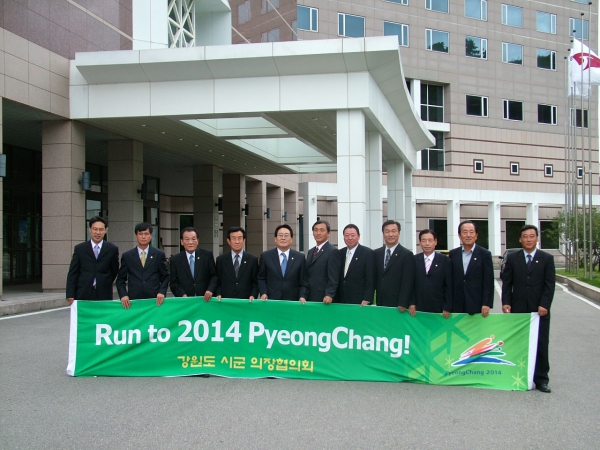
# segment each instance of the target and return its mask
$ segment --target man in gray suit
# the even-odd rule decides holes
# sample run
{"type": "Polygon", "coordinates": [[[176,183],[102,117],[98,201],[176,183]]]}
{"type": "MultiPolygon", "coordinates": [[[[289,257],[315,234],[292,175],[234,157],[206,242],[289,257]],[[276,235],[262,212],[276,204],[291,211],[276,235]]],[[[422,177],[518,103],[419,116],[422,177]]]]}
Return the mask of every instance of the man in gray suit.
{"type": "Polygon", "coordinates": [[[341,269],[341,261],[338,250],[329,242],[331,228],[329,223],[324,220],[319,220],[312,226],[313,236],[317,245],[309,250],[307,257],[307,267],[309,287],[307,299],[309,301],[322,302],[326,304],[332,303],[337,291],[341,269]]]}

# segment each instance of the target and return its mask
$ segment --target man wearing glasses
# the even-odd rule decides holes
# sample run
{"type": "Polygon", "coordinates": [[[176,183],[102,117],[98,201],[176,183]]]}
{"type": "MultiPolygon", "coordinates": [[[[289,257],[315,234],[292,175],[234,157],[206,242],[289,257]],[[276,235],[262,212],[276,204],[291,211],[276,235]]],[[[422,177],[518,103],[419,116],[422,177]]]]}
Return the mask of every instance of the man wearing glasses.
{"type": "Polygon", "coordinates": [[[305,304],[308,285],[305,259],[304,254],[291,249],[293,238],[293,230],[288,224],[278,225],[274,233],[276,248],[262,253],[260,259],[258,277],[259,290],[263,301],[267,299],[300,301],[305,304]]]}

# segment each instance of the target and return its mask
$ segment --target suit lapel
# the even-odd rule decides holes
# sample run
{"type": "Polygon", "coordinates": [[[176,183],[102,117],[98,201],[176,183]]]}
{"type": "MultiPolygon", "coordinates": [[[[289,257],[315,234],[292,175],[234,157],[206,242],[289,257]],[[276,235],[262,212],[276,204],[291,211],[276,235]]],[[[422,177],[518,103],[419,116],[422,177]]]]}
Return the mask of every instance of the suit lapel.
{"type": "MultiPolygon", "coordinates": [[[[346,276],[347,277],[351,272],[356,265],[355,262],[358,262],[360,256],[361,250],[360,251],[361,246],[359,243],[355,248],[354,252],[352,254],[352,258],[349,264],[348,270],[346,276]]],[[[344,258],[344,262],[345,264],[345,260],[344,258]]]]}
{"type": "Polygon", "coordinates": [[[427,273],[425,271],[425,257],[424,253],[421,253],[418,258],[416,263],[417,269],[418,270],[423,273],[427,273]]]}
{"type": "MultiPolygon", "coordinates": [[[[324,249],[325,251],[327,245],[331,245],[327,241],[321,248],[314,259],[312,257],[312,253],[309,254],[309,256],[311,259],[310,265],[311,264],[312,264],[318,260],[324,252],[324,249]]],[[[312,251],[314,252],[314,248],[316,247],[313,247],[312,251]]]]}
{"type": "Polygon", "coordinates": [[[465,273],[465,277],[469,275],[469,271],[470,272],[472,267],[477,260],[479,256],[479,247],[477,244],[473,250],[472,248],[472,253],[467,267],[467,271],[465,273]]]}
{"type": "MultiPolygon", "coordinates": [[[[243,273],[247,265],[247,261],[248,259],[246,255],[246,252],[244,251],[243,255],[240,261],[240,264],[237,278],[239,279],[243,273]]],[[[233,267],[233,262],[231,258],[229,260],[234,277],[235,277],[235,271],[233,267]]]]}
{"type": "Polygon", "coordinates": [[[291,269],[294,264],[295,260],[295,255],[290,248],[288,260],[286,268],[286,275],[291,272],[290,271],[291,269]]]}
{"type": "MultiPolygon", "coordinates": [[[[391,254],[390,259],[390,260],[383,272],[387,272],[388,270],[392,265],[398,258],[401,247],[399,243],[395,248],[394,253],[391,254]]],[[[385,247],[384,252],[384,262],[385,260],[385,254],[387,251],[387,247],[385,247]]]]}
{"type": "MultiPolygon", "coordinates": [[[[92,244],[93,246],[93,242],[90,240],[88,243],[86,253],[88,253],[92,258],[96,259],[93,249],[92,244]]],[[[102,254],[102,251],[100,251],[98,258],[99,259],[102,254]]]]}

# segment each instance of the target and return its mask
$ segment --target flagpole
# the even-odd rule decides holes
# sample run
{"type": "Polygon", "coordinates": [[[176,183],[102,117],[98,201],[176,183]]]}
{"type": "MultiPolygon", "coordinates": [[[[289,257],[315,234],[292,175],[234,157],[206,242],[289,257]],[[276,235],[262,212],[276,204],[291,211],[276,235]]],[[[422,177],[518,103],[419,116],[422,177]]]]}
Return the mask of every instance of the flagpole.
{"type": "MultiPolygon", "coordinates": [[[[588,165],[589,193],[588,197],[589,211],[589,246],[590,250],[589,271],[589,279],[593,280],[593,238],[592,227],[593,223],[592,194],[593,172],[592,167],[591,131],[592,118],[591,113],[592,112],[591,105],[592,88],[591,81],[591,63],[589,63],[588,70],[588,165]]],[[[588,61],[591,61],[591,49],[590,45],[592,20],[592,2],[589,2],[588,48],[588,61]]]]}
{"type": "MultiPolygon", "coordinates": [[[[565,103],[565,110],[564,133],[565,137],[564,160],[564,188],[565,192],[564,211],[564,217],[567,224],[569,223],[570,213],[569,177],[568,179],[570,156],[569,155],[570,136],[568,134],[570,131],[567,120],[569,116],[569,78],[568,74],[569,66],[569,62],[568,57],[564,57],[566,94],[565,103]]],[[[568,233],[566,233],[563,239],[564,243],[565,263],[567,272],[570,272],[570,251],[568,241],[568,233]]]]}
{"type": "MultiPolygon", "coordinates": [[[[588,261],[586,223],[586,194],[585,173],[586,175],[585,166],[585,143],[584,130],[585,124],[584,97],[583,93],[584,89],[584,78],[583,74],[584,66],[585,65],[581,64],[580,91],[581,117],[581,163],[582,173],[581,182],[582,190],[581,188],[582,196],[582,218],[583,232],[582,236],[583,244],[583,262],[584,278],[587,277],[587,263],[588,261]]],[[[584,17],[584,12],[580,13],[581,21],[581,45],[582,43],[581,53],[583,56],[583,43],[585,38],[584,17]]],[[[589,37],[589,28],[588,30],[588,39],[589,37]]]]}

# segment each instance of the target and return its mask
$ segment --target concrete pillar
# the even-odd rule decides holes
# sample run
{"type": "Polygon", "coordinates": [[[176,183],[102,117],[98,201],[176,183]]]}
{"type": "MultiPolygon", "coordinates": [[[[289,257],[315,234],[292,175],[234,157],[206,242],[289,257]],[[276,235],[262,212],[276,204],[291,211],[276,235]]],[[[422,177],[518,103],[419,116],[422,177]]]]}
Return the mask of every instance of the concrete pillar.
{"type": "Polygon", "coordinates": [[[380,133],[376,131],[367,132],[366,149],[366,197],[367,203],[366,207],[367,219],[366,229],[361,240],[365,246],[376,248],[382,246],[382,237],[381,228],[383,216],[383,201],[381,192],[381,188],[383,183],[382,176],[382,138],[380,133]]]}
{"type": "Polygon", "coordinates": [[[304,232],[304,249],[306,251],[316,245],[312,233],[312,226],[317,220],[318,215],[317,210],[317,187],[316,183],[307,182],[299,184],[299,190],[300,194],[303,198],[303,210],[304,232]]]}
{"type": "Polygon", "coordinates": [[[388,191],[388,219],[400,222],[403,230],[405,229],[405,216],[406,212],[405,203],[405,179],[405,165],[403,161],[399,160],[386,160],[387,171],[388,191]]]}
{"type": "Polygon", "coordinates": [[[42,123],[42,288],[44,292],[65,290],[65,282],[74,246],[86,239],[85,208],[85,193],[78,182],[85,168],[85,124],[67,120],[47,121],[42,123]]]}
{"type": "Polygon", "coordinates": [[[290,226],[293,230],[294,235],[292,248],[298,251],[299,247],[299,242],[300,240],[297,234],[298,230],[298,196],[296,191],[290,191],[284,190],[284,211],[283,215],[287,214],[288,219],[287,222],[282,219],[284,224],[285,223],[290,226]]]}
{"type": "Polygon", "coordinates": [[[245,214],[242,210],[246,201],[246,183],[245,176],[240,174],[223,174],[223,252],[225,253],[231,250],[227,242],[227,231],[233,226],[245,227],[245,214]]]}
{"type": "Polygon", "coordinates": [[[120,255],[137,245],[134,230],[135,225],[143,221],[143,201],[139,192],[143,183],[143,145],[140,141],[126,140],[108,141],[108,207],[109,221],[108,236],[109,240],[119,247],[120,255]]]}
{"type": "Polygon", "coordinates": [[[220,173],[218,167],[211,165],[193,166],[194,225],[199,231],[199,247],[212,251],[214,255],[219,255],[219,233],[220,223],[218,207],[218,200],[220,192],[220,173]]]}
{"type": "Polygon", "coordinates": [[[247,226],[246,230],[247,234],[246,250],[250,253],[259,257],[261,253],[266,250],[266,220],[264,214],[266,210],[266,183],[262,181],[246,180],[246,202],[249,206],[249,213],[246,218],[247,226]]]}
{"type": "Polygon", "coordinates": [[[489,245],[489,249],[493,256],[497,256],[502,254],[501,249],[501,206],[499,202],[488,202],[488,225],[489,245]]]}
{"type": "Polygon", "coordinates": [[[539,228],[539,205],[536,203],[530,203],[526,204],[526,224],[534,225],[535,226],[539,228]]]}
{"type": "Polygon", "coordinates": [[[421,80],[417,79],[413,79],[410,83],[411,88],[410,91],[412,101],[418,116],[421,117],[421,80]]]}
{"type": "Polygon", "coordinates": [[[267,206],[270,210],[270,218],[267,218],[267,248],[274,246],[274,232],[277,226],[281,225],[283,223],[284,201],[283,188],[278,186],[267,186],[267,206]]]}
{"type": "Polygon", "coordinates": [[[405,210],[404,225],[400,241],[402,245],[414,253],[416,249],[416,201],[413,197],[412,178],[412,171],[405,166],[404,175],[405,210]]]}
{"type": "Polygon", "coordinates": [[[460,223],[460,201],[456,200],[448,200],[447,203],[447,231],[448,249],[452,249],[457,247],[461,244],[458,236],[458,226],[460,223]]]}
{"type": "MultiPolygon", "coordinates": [[[[365,183],[366,179],[365,172],[366,165],[365,132],[365,118],[362,110],[337,110],[337,168],[338,214],[338,226],[340,230],[350,223],[357,225],[360,230],[364,230],[366,223],[366,188],[365,183]]],[[[345,246],[342,233],[338,234],[338,244],[340,248],[345,246]]]]}

